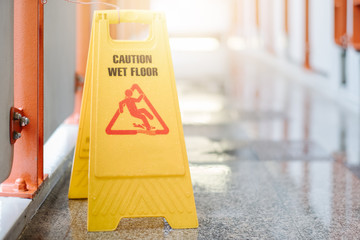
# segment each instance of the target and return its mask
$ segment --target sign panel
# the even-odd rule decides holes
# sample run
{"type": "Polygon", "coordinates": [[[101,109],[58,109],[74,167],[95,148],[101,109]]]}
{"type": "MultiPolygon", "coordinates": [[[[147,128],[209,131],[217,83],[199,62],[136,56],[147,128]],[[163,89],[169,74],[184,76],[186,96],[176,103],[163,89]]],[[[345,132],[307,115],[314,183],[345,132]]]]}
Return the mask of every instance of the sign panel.
{"type": "Polygon", "coordinates": [[[147,11],[128,11],[97,11],[94,15],[85,83],[78,138],[69,193],[69,198],[81,198],[88,197],[88,230],[93,231],[114,230],[122,217],[164,216],[173,228],[192,228],[198,225],[182,126],[164,14],[147,11]],[[149,39],[143,41],[122,41],[110,39],[109,24],[119,23],[119,19],[125,22],[139,22],[151,25],[149,39]],[[88,175],[88,190],[85,184],[88,175]]]}

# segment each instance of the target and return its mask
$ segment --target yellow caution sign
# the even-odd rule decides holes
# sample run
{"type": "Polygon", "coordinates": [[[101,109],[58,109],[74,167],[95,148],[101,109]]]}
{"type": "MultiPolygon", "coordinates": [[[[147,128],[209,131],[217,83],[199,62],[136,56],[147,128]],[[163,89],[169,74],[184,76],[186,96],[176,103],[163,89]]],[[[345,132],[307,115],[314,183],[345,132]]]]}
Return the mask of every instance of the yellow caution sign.
{"type": "Polygon", "coordinates": [[[147,11],[96,11],[94,15],[86,74],[78,137],[69,191],[69,198],[88,198],[88,231],[106,231],[115,230],[121,218],[134,217],[164,217],[172,228],[197,228],[198,223],[185,145],[166,26],[164,14],[147,11]],[[123,41],[110,39],[109,24],[115,24],[120,22],[135,22],[149,24],[151,33],[146,41],[123,41]]]}

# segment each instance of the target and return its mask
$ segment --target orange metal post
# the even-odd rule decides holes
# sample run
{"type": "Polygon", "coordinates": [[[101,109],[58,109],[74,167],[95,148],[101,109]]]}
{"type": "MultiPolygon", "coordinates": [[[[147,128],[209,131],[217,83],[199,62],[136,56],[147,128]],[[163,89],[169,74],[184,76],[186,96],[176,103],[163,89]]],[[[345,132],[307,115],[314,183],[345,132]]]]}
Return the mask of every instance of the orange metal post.
{"type": "Polygon", "coordinates": [[[353,0],[353,32],[352,43],[355,49],[359,51],[360,51],[360,0],[353,0]]]}
{"type": "Polygon", "coordinates": [[[344,48],[346,48],[347,44],[347,30],[346,32],[347,24],[347,0],[335,0],[334,3],[334,37],[335,43],[344,48]]]}
{"type": "Polygon", "coordinates": [[[77,5],[76,8],[76,63],[75,86],[75,97],[74,110],[72,114],[66,121],[66,123],[73,124],[78,124],[79,122],[81,104],[83,88],[84,81],[85,77],[86,67],[87,58],[89,45],[91,28],[91,6],[87,5],[77,5]]]}
{"type": "Polygon", "coordinates": [[[14,158],[12,171],[8,179],[0,185],[0,196],[15,196],[28,198],[32,198],[44,179],[43,172],[43,70],[43,6],[40,0],[15,0],[14,5],[14,101],[15,107],[20,108],[29,119],[30,123],[23,129],[21,138],[17,140],[14,146],[14,158]]]}
{"type": "Polygon", "coordinates": [[[85,76],[88,51],[90,38],[91,24],[91,7],[88,5],[77,5],[76,10],[76,73],[79,77],[84,78],[85,76]]]}
{"type": "Polygon", "coordinates": [[[289,33],[288,17],[288,0],[284,0],[284,29],[287,36],[289,33]]]}
{"type": "Polygon", "coordinates": [[[305,55],[304,66],[306,69],[310,69],[310,49],[309,32],[309,0],[305,0],[305,55]]]}

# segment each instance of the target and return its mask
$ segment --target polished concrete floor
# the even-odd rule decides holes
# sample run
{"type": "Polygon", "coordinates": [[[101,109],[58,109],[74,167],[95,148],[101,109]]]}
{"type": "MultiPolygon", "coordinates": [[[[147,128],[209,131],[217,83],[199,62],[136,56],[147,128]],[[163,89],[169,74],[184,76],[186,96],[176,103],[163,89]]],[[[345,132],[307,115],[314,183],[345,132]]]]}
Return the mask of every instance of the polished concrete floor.
{"type": "Polygon", "coordinates": [[[69,180],[69,171],[58,184],[21,235],[19,239],[360,239],[360,202],[359,121],[358,116],[348,111],[332,100],[322,96],[317,92],[301,85],[286,75],[249,56],[224,50],[208,53],[174,53],[174,63],[188,155],[199,223],[199,229],[174,230],[161,218],[122,219],[116,231],[91,233],[86,230],[87,200],[68,200],[67,195],[69,180]]]}

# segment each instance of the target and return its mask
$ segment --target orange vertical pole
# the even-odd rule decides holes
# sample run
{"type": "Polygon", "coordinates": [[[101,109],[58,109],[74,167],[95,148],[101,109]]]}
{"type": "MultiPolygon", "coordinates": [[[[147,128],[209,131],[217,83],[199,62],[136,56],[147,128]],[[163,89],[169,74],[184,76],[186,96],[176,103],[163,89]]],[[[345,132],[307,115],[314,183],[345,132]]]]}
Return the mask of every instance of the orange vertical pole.
{"type": "Polygon", "coordinates": [[[75,85],[75,97],[74,110],[72,114],[66,121],[66,123],[73,124],[78,124],[79,122],[81,104],[83,88],[84,81],[85,77],[86,67],[87,58],[89,45],[91,28],[91,5],[79,5],[79,3],[76,7],[76,62],[75,85]]]}
{"type": "Polygon", "coordinates": [[[360,51],[360,0],[353,0],[353,30],[352,43],[353,47],[357,50],[360,51]]]}
{"type": "Polygon", "coordinates": [[[344,48],[348,47],[347,46],[347,0],[335,0],[334,3],[334,39],[336,44],[344,48]]]}
{"type": "Polygon", "coordinates": [[[289,32],[288,16],[288,0],[284,0],[284,29],[287,36],[288,36],[289,32]]]}
{"type": "Polygon", "coordinates": [[[309,31],[309,0],[305,0],[305,55],[304,66],[306,69],[310,69],[310,48],[309,31]]]}
{"type": "Polygon", "coordinates": [[[91,6],[89,5],[77,5],[76,8],[76,74],[83,78],[85,77],[87,57],[89,45],[90,38],[91,24],[90,13],[91,15],[91,6]]]}
{"type": "Polygon", "coordinates": [[[255,4],[256,6],[255,5],[256,9],[256,25],[257,29],[260,29],[260,20],[259,5],[259,0],[256,0],[255,4]]]}
{"type": "Polygon", "coordinates": [[[28,198],[32,198],[44,179],[43,172],[43,110],[44,110],[43,97],[43,5],[40,0],[14,0],[14,101],[15,107],[22,109],[25,116],[29,118],[30,122],[22,131],[21,138],[17,140],[14,146],[14,158],[12,171],[8,179],[1,184],[0,191],[0,196],[15,196],[28,198]]]}

